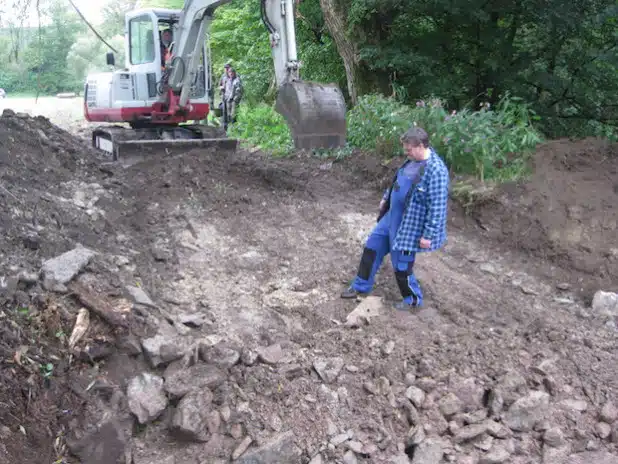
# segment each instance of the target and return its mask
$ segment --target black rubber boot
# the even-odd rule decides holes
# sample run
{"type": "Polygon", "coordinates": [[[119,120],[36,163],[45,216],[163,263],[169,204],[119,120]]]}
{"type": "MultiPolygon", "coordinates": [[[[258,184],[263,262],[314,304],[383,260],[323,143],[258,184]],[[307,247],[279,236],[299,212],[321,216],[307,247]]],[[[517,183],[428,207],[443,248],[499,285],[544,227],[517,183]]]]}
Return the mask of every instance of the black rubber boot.
{"type": "Polygon", "coordinates": [[[351,287],[349,287],[341,293],[341,298],[348,299],[353,299],[357,297],[361,294],[351,287]]]}

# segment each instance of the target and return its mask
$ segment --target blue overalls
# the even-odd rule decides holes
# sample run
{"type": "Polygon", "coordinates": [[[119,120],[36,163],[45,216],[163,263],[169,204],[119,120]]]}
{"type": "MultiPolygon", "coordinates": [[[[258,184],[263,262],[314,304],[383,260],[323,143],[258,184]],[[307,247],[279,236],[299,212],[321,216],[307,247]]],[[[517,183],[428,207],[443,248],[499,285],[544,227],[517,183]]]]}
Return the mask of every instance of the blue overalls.
{"type": "Polygon", "coordinates": [[[394,241],[405,211],[407,195],[410,190],[418,181],[420,162],[410,162],[415,164],[402,167],[398,170],[396,179],[391,190],[389,210],[380,220],[371,233],[366,243],[357,274],[351,286],[355,290],[360,293],[368,293],[372,290],[375,280],[375,276],[380,267],[385,256],[390,254],[397,283],[405,303],[417,306],[422,305],[422,292],[419,284],[413,273],[413,268],[415,261],[415,252],[391,251],[391,245],[394,241]]]}

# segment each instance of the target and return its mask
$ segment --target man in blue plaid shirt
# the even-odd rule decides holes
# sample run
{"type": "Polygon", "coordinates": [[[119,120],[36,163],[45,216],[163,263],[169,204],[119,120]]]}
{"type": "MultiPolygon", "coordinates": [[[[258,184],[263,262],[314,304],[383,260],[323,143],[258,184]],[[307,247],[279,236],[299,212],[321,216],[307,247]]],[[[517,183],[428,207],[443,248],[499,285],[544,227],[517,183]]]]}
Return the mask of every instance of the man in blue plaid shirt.
{"type": "Polygon", "coordinates": [[[403,299],[394,306],[399,310],[408,310],[422,305],[423,299],[422,291],[413,271],[417,252],[428,252],[440,249],[446,241],[446,227],[449,187],[449,172],[444,162],[429,144],[429,137],[426,131],[418,127],[412,127],[400,138],[408,159],[397,172],[390,187],[386,191],[380,204],[380,213],[378,220],[365,245],[361,258],[357,275],[349,288],[342,293],[342,298],[355,298],[372,290],[377,272],[385,256],[390,253],[392,263],[397,283],[403,299]]]}

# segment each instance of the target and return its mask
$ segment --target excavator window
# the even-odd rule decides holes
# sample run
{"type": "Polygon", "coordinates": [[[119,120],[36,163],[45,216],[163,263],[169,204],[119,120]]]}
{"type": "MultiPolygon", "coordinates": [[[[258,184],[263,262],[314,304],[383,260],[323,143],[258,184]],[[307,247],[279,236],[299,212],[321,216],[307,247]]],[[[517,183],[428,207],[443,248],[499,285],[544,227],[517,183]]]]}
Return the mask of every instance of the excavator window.
{"type": "Polygon", "coordinates": [[[147,15],[134,18],[130,21],[130,25],[129,29],[130,35],[130,60],[131,64],[136,65],[145,64],[153,62],[156,56],[155,51],[155,40],[152,19],[147,15]]]}

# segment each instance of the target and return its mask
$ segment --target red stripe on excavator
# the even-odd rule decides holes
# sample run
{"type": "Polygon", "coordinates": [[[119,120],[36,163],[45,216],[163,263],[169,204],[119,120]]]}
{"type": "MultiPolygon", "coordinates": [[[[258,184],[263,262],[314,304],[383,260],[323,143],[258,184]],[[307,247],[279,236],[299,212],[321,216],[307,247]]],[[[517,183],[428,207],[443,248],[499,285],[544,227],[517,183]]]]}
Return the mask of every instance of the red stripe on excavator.
{"type": "MultiPolygon", "coordinates": [[[[132,122],[147,117],[153,116],[153,107],[136,107],[114,108],[89,108],[85,106],[85,119],[92,122],[132,122]]],[[[160,120],[152,121],[160,124],[184,122],[188,120],[196,120],[205,119],[209,112],[209,103],[196,103],[191,105],[193,109],[184,115],[172,116],[164,120],[160,120]]]]}

